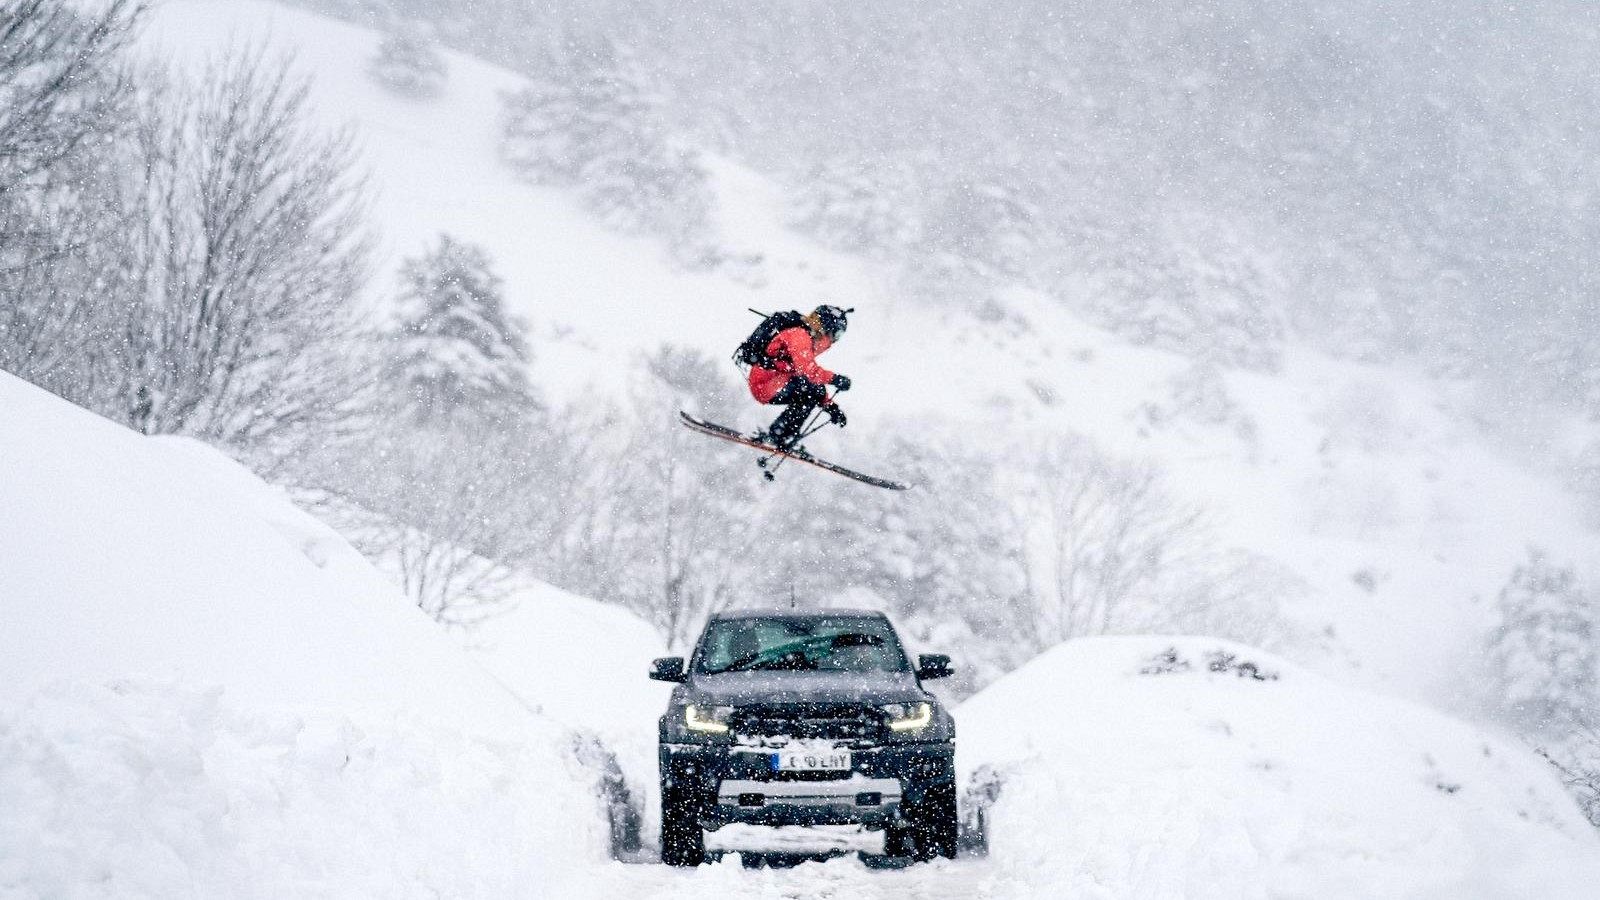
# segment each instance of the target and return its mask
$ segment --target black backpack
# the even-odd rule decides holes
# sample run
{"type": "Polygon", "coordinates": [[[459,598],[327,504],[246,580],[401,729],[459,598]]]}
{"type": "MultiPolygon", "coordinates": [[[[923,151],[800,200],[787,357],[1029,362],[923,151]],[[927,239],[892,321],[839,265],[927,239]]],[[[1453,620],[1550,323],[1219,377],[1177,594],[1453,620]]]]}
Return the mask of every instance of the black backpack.
{"type": "Polygon", "coordinates": [[[780,311],[766,317],[738,347],[733,356],[734,361],[742,366],[773,368],[774,359],[767,354],[766,348],[777,334],[789,328],[806,326],[803,315],[796,311],[780,311]]]}

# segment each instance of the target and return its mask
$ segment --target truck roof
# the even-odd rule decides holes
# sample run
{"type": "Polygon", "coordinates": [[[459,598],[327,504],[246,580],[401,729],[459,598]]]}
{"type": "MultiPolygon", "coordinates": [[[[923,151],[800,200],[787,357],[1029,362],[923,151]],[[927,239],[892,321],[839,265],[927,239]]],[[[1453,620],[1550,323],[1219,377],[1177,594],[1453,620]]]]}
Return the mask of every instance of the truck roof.
{"type": "Polygon", "coordinates": [[[773,607],[771,608],[752,608],[724,610],[713,614],[710,618],[716,620],[759,618],[823,618],[856,617],[887,618],[880,610],[839,608],[819,609],[794,609],[773,607]]]}

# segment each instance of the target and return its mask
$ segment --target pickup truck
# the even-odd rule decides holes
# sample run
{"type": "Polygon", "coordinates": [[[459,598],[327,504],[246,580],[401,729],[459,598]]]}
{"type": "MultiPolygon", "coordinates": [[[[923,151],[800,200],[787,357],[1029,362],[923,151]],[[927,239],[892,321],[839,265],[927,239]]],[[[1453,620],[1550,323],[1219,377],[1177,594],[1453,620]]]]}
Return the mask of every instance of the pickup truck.
{"type": "Polygon", "coordinates": [[[659,724],[662,862],[676,866],[697,866],[706,859],[705,834],[733,822],[766,825],[856,824],[884,832],[884,857],[920,860],[955,856],[957,833],[953,719],[922,682],[952,675],[949,656],[925,653],[913,668],[891,623],[880,612],[851,610],[797,611],[744,610],[719,613],[709,619],[689,659],[670,657],[654,660],[650,678],[677,684],[659,724]]]}

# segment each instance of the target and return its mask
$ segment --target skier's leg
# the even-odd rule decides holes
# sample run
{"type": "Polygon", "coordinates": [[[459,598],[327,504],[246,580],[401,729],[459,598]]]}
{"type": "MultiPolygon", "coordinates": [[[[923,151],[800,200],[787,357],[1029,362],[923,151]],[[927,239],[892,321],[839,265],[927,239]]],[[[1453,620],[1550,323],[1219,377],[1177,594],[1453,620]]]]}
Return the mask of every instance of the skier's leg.
{"type": "Polygon", "coordinates": [[[767,436],[775,446],[787,447],[796,439],[809,416],[826,397],[826,387],[814,384],[803,378],[796,376],[769,402],[774,405],[783,404],[787,406],[772,424],[768,431],[767,436]]]}

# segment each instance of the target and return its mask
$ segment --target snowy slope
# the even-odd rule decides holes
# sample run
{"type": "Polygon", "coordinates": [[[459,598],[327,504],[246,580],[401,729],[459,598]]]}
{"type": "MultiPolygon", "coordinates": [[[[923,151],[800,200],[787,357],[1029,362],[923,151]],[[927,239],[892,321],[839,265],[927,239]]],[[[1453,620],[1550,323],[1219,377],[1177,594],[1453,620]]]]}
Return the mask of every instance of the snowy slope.
{"type": "Polygon", "coordinates": [[[604,859],[604,827],[591,773],[569,753],[573,732],[527,709],[414,609],[343,540],[236,465],[193,441],[143,438],[0,372],[0,460],[0,721],[0,896],[408,896],[573,894],[584,882],[570,861],[604,859]]]}
{"type": "Polygon", "coordinates": [[[0,671],[0,699],[15,700],[60,677],[101,681],[137,674],[218,686],[251,703],[371,710],[375,713],[422,712],[455,726],[496,734],[527,719],[513,697],[487,679],[338,535],[298,509],[259,479],[204,445],[181,439],[148,439],[94,416],[1,372],[0,405],[7,419],[0,440],[8,476],[0,482],[0,585],[6,600],[0,671]]]}
{"type": "Polygon", "coordinates": [[[992,862],[1064,897],[1374,897],[1589,898],[1600,875],[1600,841],[1543,763],[1517,744],[1406,702],[1353,691],[1259,651],[1207,638],[1089,638],[1062,645],[1007,676],[959,707],[962,767],[988,766],[1001,774],[1002,787],[990,817],[992,862]],[[1211,670],[1218,651],[1232,656],[1221,671],[1211,670]]]}

